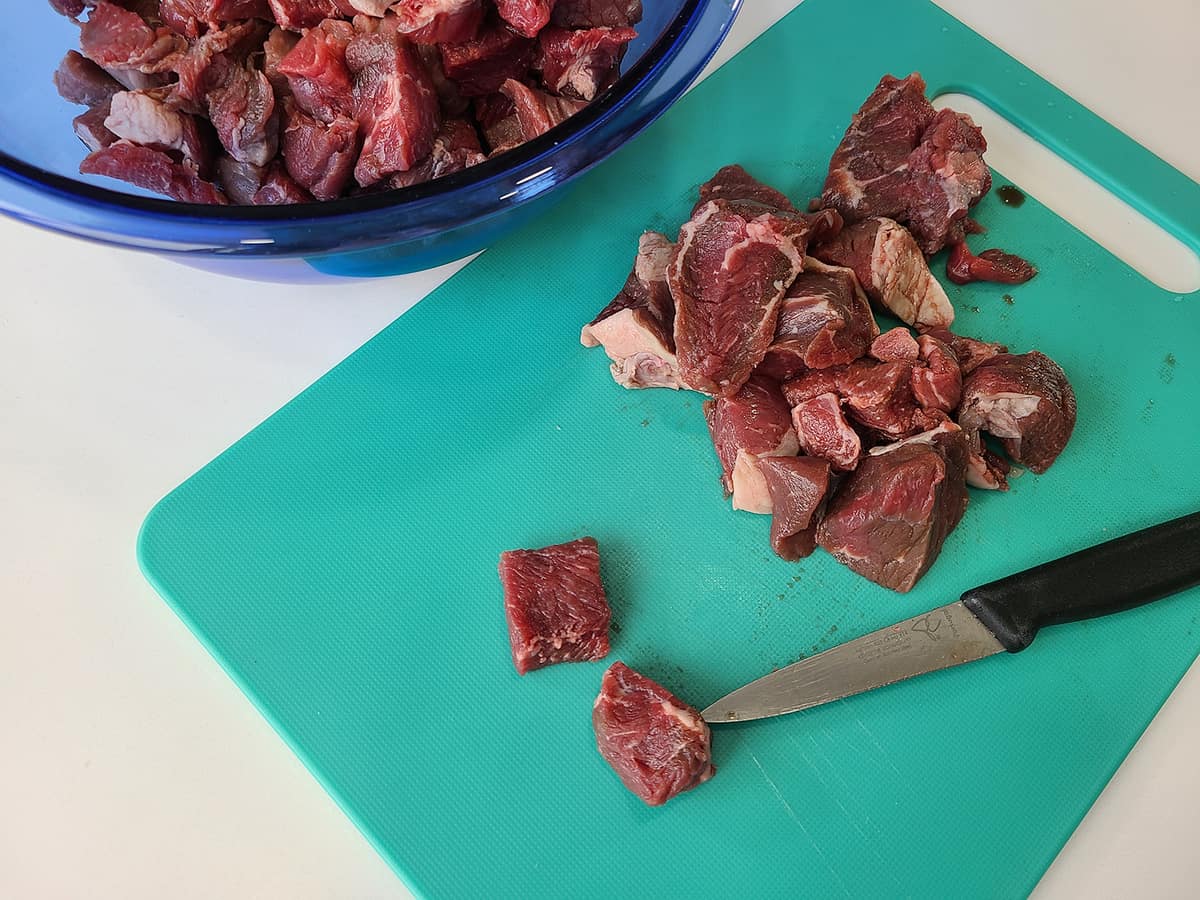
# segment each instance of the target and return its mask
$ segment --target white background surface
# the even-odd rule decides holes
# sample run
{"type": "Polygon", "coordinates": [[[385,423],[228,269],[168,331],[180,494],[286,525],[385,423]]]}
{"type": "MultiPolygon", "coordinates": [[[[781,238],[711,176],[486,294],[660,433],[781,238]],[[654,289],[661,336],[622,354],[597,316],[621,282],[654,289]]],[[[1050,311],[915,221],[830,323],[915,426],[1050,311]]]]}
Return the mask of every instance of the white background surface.
{"type": "MultiPolygon", "coordinates": [[[[451,269],[416,277],[304,287],[266,286],[206,275],[163,260],[71,241],[0,220],[0,255],[7,281],[0,291],[0,898],[173,897],[387,898],[408,896],[401,884],[136,570],[132,546],[141,519],[155,501],[415,302],[451,269]]],[[[943,0],[954,14],[1192,176],[1200,180],[1200,72],[1193,42],[1200,29],[1200,6],[1192,0],[1143,0],[1139,3],[943,0]]],[[[1200,677],[1194,668],[1160,714],[1040,885],[1039,897],[1193,897],[1200,893],[1200,766],[1200,677]]],[[[726,59],[791,7],[787,0],[750,0],[718,61],[726,59]]]]}

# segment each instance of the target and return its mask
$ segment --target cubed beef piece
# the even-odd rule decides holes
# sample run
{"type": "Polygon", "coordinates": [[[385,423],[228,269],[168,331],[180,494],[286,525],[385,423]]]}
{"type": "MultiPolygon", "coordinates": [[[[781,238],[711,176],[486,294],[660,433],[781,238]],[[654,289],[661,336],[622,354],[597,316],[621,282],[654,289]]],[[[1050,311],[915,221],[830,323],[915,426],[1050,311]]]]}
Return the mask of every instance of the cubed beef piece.
{"type": "Polygon", "coordinates": [[[915,365],[907,362],[879,362],[869,359],[861,359],[839,373],[838,391],[845,403],[847,414],[851,419],[887,440],[907,437],[930,428],[944,417],[925,411],[918,402],[913,390],[912,381],[915,365]]]}
{"type": "Polygon", "coordinates": [[[1012,284],[1024,283],[1036,275],[1037,269],[1022,258],[999,249],[988,249],[975,256],[969,249],[964,239],[953,244],[946,265],[947,277],[956,284],[966,284],[975,281],[985,281],[1012,284]]]}
{"type": "Polygon", "coordinates": [[[289,96],[291,91],[288,76],[279,70],[279,66],[295,47],[300,39],[300,35],[275,26],[264,41],[262,67],[279,99],[289,96]]]}
{"type": "Polygon", "coordinates": [[[927,328],[945,328],[953,322],[954,310],[944,290],[930,271],[925,257],[909,232],[893,220],[885,218],[871,218],[843,228],[838,234],[816,244],[810,252],[826,263],[848,267],[854,271],[867,295],[882,308],[891,312],[907,324],[927,328]]]}
{"type": "MultiPolygon", "coordinates": [[[[179,79],[173,86],[172,103],[193,113],[208,112],[208,93],[223,85],[235,76],[235,70],[247,67],[251,55],[272,44],[266,23],[250,20],[211,29],[190,43],[186,52],[174,65],[179,79]]],[[[276,29],[279,34],[290,34],[276,29]]]]}
{"type": "Polygon", "coordinates": [[[886,447],[875,447],[841,485],[829,502],[817,532],[818,543],[844,564],[875,583],[900,592],[909,592],[937,558],[945,539],[961,519],[967,505],[966,476],[966,436],[951,423],[944,423],[936,431],[886,447]]]}
{"type": "Polygon", "coordinates": [[[549,23],[554,0],[495,0],[500,16],[518,33],[529,38],[534,38],[549,23]]]}
{"type": "Polygon", "coordinates": [[[777,555],[786,560],[794,561],[810,555],[816,547],[816,529],[821,508],[830,489],[830,466],[827,461],[805,456],[774,456],[762,458],[757,462],[770,495],[773,512],[770,536],[772,547],[777,555]]]}
{"type": "Polygon", "coordinates": [[[760,458],[771,456],[794,456],[798,450],[797,438],[791,422],[791,411],[782,394],[778,382],[759,375],[751,377],[734,396],[704,403],[704,412],[722,470],[722,480],[727,494],[732,495],[733,508],[766,515],[772,513],[771,496],[757,464],[760,458]]]}
{"type": "Polygon", "coordinates": [[[512,100],[500,92],[489,95],[475,98],[472,103],[475,118],[482,132],[490,155],[496,155],[523,143],[523,134],[512,100]]]}
{"type": "Polygon", "coordinates": [[[167,195],[182,202],[219,205],[228,202],[223,194],[211,183],[202,179],[192,167],[174,160],[165,152],[121,140],[91,153],[80,163],[81,174],[106,176],[124,181],[146,190],[167,195]]]}
{"type": "Polygon", "coordinates": [[[186,40],[164,27],[155,28],[135,12],[105,0],[99,0],[87,19],[80,25],[80,45],[83,55],[107,70],[120,80],[119,73],[123,70],[148,74],[165,72],[170,69],[186,48],[186,40]]]}
{"type": "Polygon", "coordinates": [[[159,14],[165,25],[177,33],[192,39],[199,37],[207,29],[215,28],[227,23],[257,18],[264,20],[271,19],[271,11],[266,0],[162,0],[159,10],[159,14]]]}
{"type": "Polygon", "coordinates": [[[956,356],[947,344],[930,334],[925,334],[918,337],[917,344],[922,365],[914,366],[911,375],[911,386],[916,399],[923,409],[930,411],[939,410],[948,414],[956,411],[961,400],[962,384],[962,373],[956,356]]]}
{"type": "Polygon", "coordinates": [[[953,352],[958,362],[963,376],[968,375],[982,363],[999,354],[1008,352],[1008,348],[1003,344],[988,342],[956,334],[944,328],[925,329],[924,333],[942,342],[953,352]]]}
{"type": "Polygon", "coordinates": [[[182,112],[168,104],[161,89],[150,91],[123,91],[112,96],[110,103],[110,112],[104,124],[116,137],[158,150],[179,152],[201,176],[208,176],[211,167],[212,156],[195,117],[182,112]]]}
{"type": "Polygon", "coordinates": [[[338,20],[327,20],[307,31],[291,51],[278,63],[277,71],[287,78],[290,91],[301,109],[323,122],[331,122],[338,115],[354,116],[355,104],[353,94],[354,82],[346,62],[347,47],[355,36],[355,30],[349,22],[338,20]]]}
{"type": "Polygon", "coordinates": [[[282,138],[283,156],[287,170],[294,180],[319,200],[330,200],[340,196],[351,178],[358,155],[359,141],[359,127],[354,119],[338,115],[328,126],[303,112],[290,100],[285,103],[285,126],[282,138]]]}
{"type": "Polygon", "coordinates": [[[741,165],[734,164],[722,167],[706,182],[699,187],[699,199],[692,211],[693,215],[710,201],[723,200],[732,202],[746,200],[774,209],[792,212],[797,209],[790,199],[780,191],[761,182],[748,173],[741,165]]]}
{"type": "Polygon", "coordinates": [[[311,202],[314,198],[290,176],[281,162],[277,160],[271,163],[265,171],[265,176],[260,186],[251,199],[252,205],[284,205],[311,202]]]}
{"type": "Polygon", "coordinates": [[[1009,489],[1007,477],[1011,467],[1006,461],[983,444],[981,433],[977,430],[964,431],[968,447],[966,478],[968,486],[980,489],[1005,491],[1009,489]]]}
{"type": "Polygon", "coordinates": [[[990,173],[982,157],[987,142],[969,117],[947,109],[935,111],[924,95],[925,83],[916,72],[903,80],[886,75],[852,120],[833,157],[820,203],[838,210],[849,224],[880,215],[907,224],[924,254],[932,254],[963,237],[968,210],[991,187],[990,173]]]}
{"type": "Polygon", "coordinates": [[[847,364],[864,355],[879,332],[868,301],[850,270],[824,264],[808,256],[803,270],[795,279],[780,304],[774,338],[758,368],[762,373],[782,380],[792,378],[807,369],[824,368],[847,364]]]}
{"type": "Polygon", "coordinates": [[[601,27],[622,27],[634,25],[641,21],[643,12],[641,0],[556,0],[551,15],[552,24],[559,27],[575,29],[601,27]]]}
{"type": "Polygon", "coordinates": [[[217,175],[221,188],[232,203],[240,205],[253,205],[255,196],[267,178],[267,168],[236,160],[227,154],[222,154],[216,162],[217,175]]]}
{"type": "Polygon", "coordinates": [[[920,347],[906,327],[896,327],[878,336],[870,346],[870,355],[881,362],[916,362],[920,357],[920,347]]]}
{"type": "Polygon", "coordinates": [[[482,27],[474,39],[460,43],[447,43],[440,46],[444,74],[456,83],[464,96],[473,97],[496,93],[509,78],[519,79],[525,75],[533,56],[534,42],[518,34],[499,21],[487,21],[482,27]]]}
{"type": "Polygon", "coordinates": [[[788,287],[802,269],[806,245],[813,234],[833,226],[830,218],[823,214],[812,217],[750,199],[721,199],[703,202],[681,229],[668,279],[676,307],[675,330],[676,351],[683,380],[694,389],[721,396],[733,396],[763,359],[775,335],[779,305],[788,287]]]}
{"type": "Polygon", "coordinates": [[[862,442],[860,436],[847,421],[843,412],[839,396],[831,391],[797,401],[792,408],[792,421],[800,449],[809,456],[828,461],[837,471],[850,471],[856,467],[862,452],[862,442]]]}
{"type": "Polygon", "coordinates": [[[543,85],[550,91],[559,95],[589,102],[616,80],[626,45],[638,35],[633,28],[599,28],[575,30],[547,27],[539,33],[535,66],[541,73],[543,85]]]}
{"type": "Polygon", "coordinates": [[[398,189],[422,183],[454,173],[484,161],[486,157],[481,150],[477,132],[469,121],[462,119],[445,119],[442,124],[429,155],[422,161],[407,171],[394,174],[388,181],[388,189],[398,189]]]}
{"type": "Polygon", "coordinates": [[[1076,398],[1064,371],[1052,360],[1037,350],[1020,355],[1000,354],[980,364],[965,380],[958,423],[965,429],[987,431],[1000,440],[1007,454],[1015,461],[1040,474],[1048,469],[1065,447],[1072,433],[1076,417],[1076,398]]]}
{"type": "Polygon", "coordinates": [[[600,576],[598,545],[594,538],[586,537],[566,543],[535,550],[511,550],[501,554],[499,569],[514,665],[519,675],[559,662],[599,660],[609,653],[609,627],[611,615],[600,576]]]}
{"type": "Polygon", "coordinates": [[[380,29],[376,34],[357,34],[347,49],[347,62],[355,78],[353,92],[357,117],[363,137],[362,151],[354,171],[356,181],[365,188],[394,173],[408,170],[430,152],[440,124],[438,98],[429,75],[413,46],[397,34],[380,29]]]}
{"type": "Polygon", "coordinates": [[[693,788],[712,777],[716,771],[712,763],[710,730],[698,711],[684,703],[662,686],[617,661],[605,672],[592,715],[598,750],[628,789],[650,805],[660,805],[682,792],[693,788]]]}
{"type": "Polygon", "coordinates": [[[276,112],[275,95],[265,73],[250,65],[233,67],[224,83],[209,92],[207,99],[210,119],[226,152],[236,159],[263,167],[274,159],[279,149],[279,120],[276,112]]]}
{"type": "Polygon", "coordinates": [[[317,27],[323,20],[340,16],[344,11],[335,0],[267,0],[273,17],[280,27],[298,31],[304,29],[317,27]]]}
{"type": "Polygon", "coordinates": [[[110,113],[110,103],[106,101],[89,109],[73,119],[73,130],[76,135],[90,151],[96,151],[109,146],[117,141],[118,137],[107,128],[105,123],[110,113]]]}
{"type": "Polygon", "coordinates": [[[399,0],[393,8],[397,17],[399,30],[413,43],[427,45],[446,43],[462,43],[474,38],[483,20],[484,8],[481,0],[399,0]]]}
{"type": "Polygon", "coordinates": [[[675,353],[673,332],[674,306],[667,283],[667,269],[675,248],[666,236],[656,232],[646,232],[640,237],[637,258],[623,288],[595,319],[581,329],[581,343],[586,347],[602,346],[612,363],[610,368],[615,381],[626,388],[665,387],[676,389],[682,387],[675,353]]]}
{"type": "Polygon", "coordinates": [[[528,141],[545,133],[584,107],[587,103],[565,97],[558,97],[530,87],[514,79],[508,79],[501,87],[501,93],[512,101],[523,141],[528,141]]]}
{"type": "Polygon", "coordinates": [[[99,66],[76,51],[72,50],[67,53],[55,73],[53,79],[59,94],[70,103],[94,107],[108,102],[114,94],[124,90],[123,86],[113,78],[99,66]]]}

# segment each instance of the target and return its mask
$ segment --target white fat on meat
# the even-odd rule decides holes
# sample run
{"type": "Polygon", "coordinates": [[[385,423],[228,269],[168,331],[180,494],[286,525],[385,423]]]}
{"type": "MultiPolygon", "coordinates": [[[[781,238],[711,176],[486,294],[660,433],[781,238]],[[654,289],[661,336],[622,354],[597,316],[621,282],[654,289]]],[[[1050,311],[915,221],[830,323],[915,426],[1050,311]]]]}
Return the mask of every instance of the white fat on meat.
{"type": "Polygon", "coordinates": [[[890,444],[873,447],[868,451],[871,456],[880,456],[907,445],[918,444],[933,444],[936,436],[958,432],[962,430],[956,423],[947,419],[934,428],[890,444]]]}
{"type": "Polygon", "coordinates": [[[998,393],[974,400],[973,408],[985,425],[986,430],[996,437],[1013,439],[1019,441],[1022,437],[1022,431],[1018,421],[1036,412],[1043,398],[1038,396],[1016,393],[998,393]]]}
{"type": "Polygon", "coordinates": [[[765,457],[778,456],[796,456],[799,451],[799,443],[794,429],[790,429],[785,433],[776,449],[763,453],[750,453],[743,449],[738,450],[730,478],[732,483],[732,508],[758,514],[772,514],[773,504],[766,480],[758,466],[758,460],[765,457]]]}
{"type": "Polygon", "coordinates": [[[113,94],[110,111],[104,122],[105,127],[122,139],[144,145],[158,145],[175,150],[184,150],[185,128],[181,113],[167,106],[155,97],[135,90],[113,94]]]}
{"type": "Polygon", "coordinates": [[[880,293],[882,303],[900,319],[910,325],[932,328],[947,328],[954,321],[954,310],[943,288],[930,271],[923,255],[910,233],[900,225],[889,219],[880,219],[871,260],[871,271],[875,289],[880,293]]]}

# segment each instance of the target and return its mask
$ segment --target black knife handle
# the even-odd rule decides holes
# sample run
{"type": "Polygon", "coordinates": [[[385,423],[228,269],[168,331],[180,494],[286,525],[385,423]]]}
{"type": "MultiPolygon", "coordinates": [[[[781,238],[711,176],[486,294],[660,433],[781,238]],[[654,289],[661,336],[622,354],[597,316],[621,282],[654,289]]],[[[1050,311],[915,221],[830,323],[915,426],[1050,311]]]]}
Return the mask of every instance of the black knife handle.
{"type": "Polygon", "coordinates": [[[1028,647],[1041,627],[1083,620],[1131,609],[1200,584],[1200,511],[1072,554],[969,590],[961,596],[961,602],[992,632],[1007,651],[1015,653],[1028,647]]]}

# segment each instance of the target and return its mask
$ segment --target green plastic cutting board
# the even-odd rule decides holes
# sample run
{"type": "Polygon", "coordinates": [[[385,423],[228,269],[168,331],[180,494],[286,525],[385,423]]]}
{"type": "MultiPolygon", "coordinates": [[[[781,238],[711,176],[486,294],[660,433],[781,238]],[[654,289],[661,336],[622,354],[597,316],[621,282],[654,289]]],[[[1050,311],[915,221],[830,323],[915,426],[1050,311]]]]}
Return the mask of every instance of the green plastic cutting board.
{"type": "Polygon", "coordinates": [[[1078,391],[1079,423],[1067,452],[1047,475],[1018,477],[1007,495],[972,492],[970,509],[930,574],[906,597],[873,586],[820,553],[795,565],[771,556],[767,518],[732,511],[722,496],[697,394],[623,390],[611,381],[603,354],[579,346],[578,329],[621,287],[642,229],[675,230],[687,214],[697,185],[722,164],[737,161],[802,202],[818,190],[829,157],[851,114],[884,72],[923,71],[932,90],[976,94],[1189,242],[1200,247],[1200,188],[937,9],[923,2],[810,0],[700,86],[615,158],[580,181],[556,210],[488,252],[163,500],[147,519],[139,547],[145,573],[415,892],[434,897],[584,897],[1011,896],[1031,888],[1200,649],[1198,590],[1113,618],[1045,631],[1032,648],[783,718],[716,730],[714,780],[654,810],[625,790],[595,751],[589,713],[605,663],[561,665],[518,678],[510,660],[496,567],[501,550],[596,536],[615,617],[612,654],[698,705],[794,659],[956,598],[964,589],[1119,534],[1200,508],[1195,456],[1200,440],[1200,304],[1157,288],[1033,200],[1009,209],[990,196],[977,209],[992,244],[1028,255],[1042,271],[1029,285],[951,288],[960,331],[1046,352],[1062,363],[1078,391]]]}

